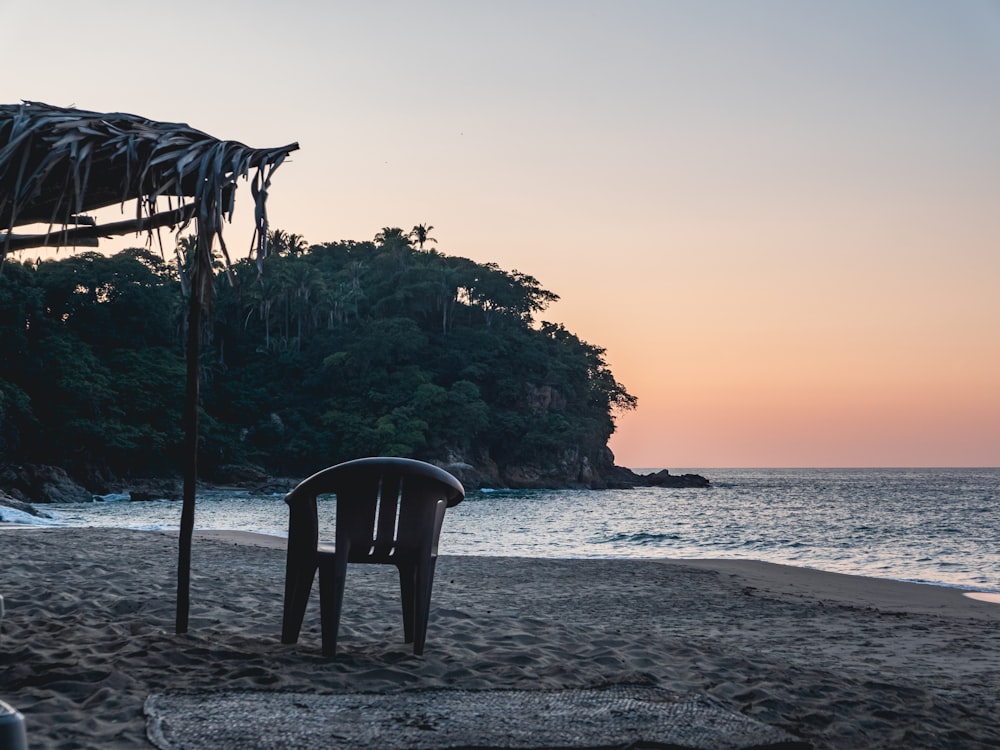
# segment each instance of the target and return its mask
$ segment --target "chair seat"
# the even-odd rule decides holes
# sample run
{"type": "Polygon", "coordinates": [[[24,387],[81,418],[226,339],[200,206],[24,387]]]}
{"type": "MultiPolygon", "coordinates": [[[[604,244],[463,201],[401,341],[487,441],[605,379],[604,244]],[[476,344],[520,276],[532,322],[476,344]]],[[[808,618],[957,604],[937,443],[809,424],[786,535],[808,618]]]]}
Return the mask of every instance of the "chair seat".
{"type": "Polygon", "coordinates": [[[403,609],[404,641],[413,644],[415,655],[423,653],[438,543],[446,509],[458,504],[464,497],[464,489],[458,479],[436,466],[412,459],[379,457],[354,460],[325,469],[301,482],[284,498],[290,510],[282,643],[297,642],[314,579],[319,569],[323,655],[334,656],[348,563],[391,564],[398,568],[403,609]],[[318,495],[336,494],[336,542],[319,542],[318,495]]]}

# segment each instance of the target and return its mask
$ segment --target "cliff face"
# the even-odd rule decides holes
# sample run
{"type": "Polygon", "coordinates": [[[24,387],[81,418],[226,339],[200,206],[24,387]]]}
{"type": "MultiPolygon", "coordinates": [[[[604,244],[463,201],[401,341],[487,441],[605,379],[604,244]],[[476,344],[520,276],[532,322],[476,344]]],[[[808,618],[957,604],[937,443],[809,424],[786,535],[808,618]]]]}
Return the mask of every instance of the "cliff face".
{"type": "Polygon", "coordinates": [[[0,488],[14,499],[24,502],[58,503],[89,502],[93,501],[93,493],[84,488],[61,467],[30,464],[22,465],[6,465],[0,468],[0,488]]]}
{"type": "MultiPolygon", "coordinates": [[[[556,462],[549,464],[511,465],[500,467],[487,456],[480,455],[471,462],[453,454],[445,460],[435,462],[457,477],[468,491],[485,488],[532,489],[617,489],[650,486],[693,488],[708,487],[710,480],[695,474],[673,475],[666,470],[650,475],[638,475],[626,468],[615,466],[612,452],[606,448],[594,456],[582,455],[577,450],[567,449],[556,462]]],[[[36,514],[30,503],[92,502],[96,493],[106,493],[112,490],[109,486],[87,489],[58,467],[38,466],[6,467],[0,470],[0,505],[36,514]]],[[[114,480],[114,491],[130,493],[133,501],[156,498],[180,499],[181,493],[180,482],[175,477],[114,480]]],[[[284,493],[300,480],[293,478],[275,480],[257,470],[213,478],[226,486],[238,486],[250,489],[284,493]]]]}
{"type": "Polygon", "coordinates": [[[607,448],[595,455],[588,455],[571,446],[562,451],[554,460],[547,462],[515,463],[499,465],[491,458],[481,452],[472,456],[451,454],[439,464],[458,478],[468,490],[486,487],[519,489],[555,488],[605,488],[615,486],[631,486],[622,473],[632,474],[629,470],[614,466],[613,456],[607,448]]]}
{"type": "Polygon", "coordinates": [[[533,489],[617,489],[652,486],[686,488],[701,488],[710,486],[710,481],[701,475],[693,474],[673,475],[667,469],[650,475],[639,475],[629,469],[615,465],[613,453],[607,447],[593,455],[582,455],[576,449],[567,449],[556,462],[548,464],[519,464],[499,467],[489,458],[472,463],[455,456],[439,464],[459,479],[467,490],[486,488],[533,489]]]}
{"type": "MultiPolygon", "coordinates": [[[[562,444],[545,433],[547,450],[535,450],[524,446],[537,444],[538,427],[554,416],[556,421],[572,419],[573,405],[564,393],[552,386],[526,383],[515,409],[530,416],[535,435],[528,435],[517,445],[455,447],[425,458],[454,474],[468,490],[485,488],[534,489],[613,489],[643,486],[708,487],[708,479],[695,475],[674,476],[667,471],[644,477],[615,464],[615,458],[607,443],[614,426],[610,418],[605,422],[595,421],[576,433],[585,444],[562,444]]],[[[90,502],[94,494],[104,494],[111,491],[130,491],[134,500],[165,497],[179,499],[181,492],[177,478],[114,479],[100,476],[96,470],[72,477],[59,467],[25,465],[0,467],[0,488],[6,488],[14,498],[34,502],[90,502]]],[[[274,484],[267,467],[239,464],[215,467],[204,479],[218,485],[262,488],[274,484]]],[[[281,486],[286,489],[298,480],[291,479],[281,486]]]]}
{"type": "MultiPolygon", "coordinates": [[[[516,450],[505,451],[514,459],[498,460],[486,449],[451,449],[436,462],[461,480],[467,488],[555,489],[568,488],[591,489],[624,488],[640,486],[668,486],[691,487],[708,486],[708,480],[696,475],[675,476],[666,471],[648,477],[638,475],[628,469],[616,465],[614,455],[606,445],[615,427],[609,415],[606,423],[593,423],[593,433],[585,438],[588,446],[566,445],[545,453],[536,452],[525,459],[523,452],[516,450]]],[[[519,408],[541,422],[551,416],[565,415],[572,411],[572,402],[558,388],[548,385],[537,385],[529,382],[524,385],[519,408]]]]}

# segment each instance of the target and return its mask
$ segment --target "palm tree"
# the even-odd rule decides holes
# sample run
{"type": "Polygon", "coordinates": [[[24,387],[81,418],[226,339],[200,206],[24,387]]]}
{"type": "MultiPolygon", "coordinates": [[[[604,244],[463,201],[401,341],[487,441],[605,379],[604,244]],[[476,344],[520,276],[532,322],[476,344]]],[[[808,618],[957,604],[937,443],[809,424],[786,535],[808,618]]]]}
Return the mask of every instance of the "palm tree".
{"type": "Polygon", "coordinates": [[[275,229],[267,232],[267,256],[274,256],[281,255],[287,243],[287,233],[279,229],[275,229]]]}
{"type": "Polygon", "coordinates": [[[308,251],[309,245],[303,236],[298,234],[293,233],[286,236],[286,248],[289,253],[293,255],[301,255],[308,251]]]}
{"type": "Polygon", "coordinates": [[[303,322],[309,314],[315,300],[321,296],[325,285],[320,275],[316,273],[314,267],[306,261],[296,260],[284,268],[283,278],[288,296],[288,312],[294,316],[296,324],[296,350],[300,349],[303,333],[303,322]]]}
{"type": "Polygon", "coordinates": [[[177,269],[180,279],[181,287],[183,296],[187,296],[189,292],[189,271],[193,268],[193,264],[196,257],[198,242],[196,233],[185,236],[178,235],[175,242],[175,257],[177,269]]]}
{"type": "Polygon", "coordinates": [[[404,232],[400,227],[384,227],[375,235],[374,240],[377,245],[391,248],[397,246],[411,246],[409,234],[404,232]]]}
{"type": "Polygon", "coordinates": [[[408,234],[398,227],[384,227],[374,238],[375,243],[382,249],[387,252],[388,256],[400,263],[409,255],[412,250],[412,245],[408,234]]]}
{"type": "Polygon", "coordinates": [[[416,241],[419,250],[423,250],[425,242],[432,242],[437,243],[436,239],[428,235],[435,228],[431,225],[418,224],[413,227],[408,236],[416,241]]]}
{"type": "Polygon", "coordinates": [[[282,290],[281,282],[277,275],[272,273],[259,276],[252,285],[249,298],[256,304],[259,316],[264,325],[265,339],[265,349],[270,352],[271,344],[271,320],[275,302],[281,300],[282,290]]]}

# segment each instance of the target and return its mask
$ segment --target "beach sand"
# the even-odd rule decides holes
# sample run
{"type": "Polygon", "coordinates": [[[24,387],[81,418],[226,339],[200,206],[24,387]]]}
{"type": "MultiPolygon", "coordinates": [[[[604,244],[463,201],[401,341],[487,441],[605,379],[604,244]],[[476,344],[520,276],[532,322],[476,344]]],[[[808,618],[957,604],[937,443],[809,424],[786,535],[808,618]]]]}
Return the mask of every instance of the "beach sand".
{"type": "Polygon", "coordinates": [[[1000,746],[1000,604],[966,598],[957,590],[827,573],[765,563],[721,561],[556,560],[443,556],[439,558],[427,645],[423,658],[403,644],[396,571],[378,566],[350,567],[337,658],[332,662],[319,656],[318,601],[311,603],[299,644],[279,644],[284,564],[283,539],[220,532],[198,533],[194,543],[191,629],[187,635],[173,635],[177,535],[118,529],[0,529],[0,591],[8,609],[0,635],[0,697],[25,714],[31,748],[147,748],[143,702],[150,693],[186,690],[395,691],[417,687],[492,688],[582,688],[618,683],[639,683],[714,696],[730,708],[808,740],[817,748],[994,748],[1000,746]]]}

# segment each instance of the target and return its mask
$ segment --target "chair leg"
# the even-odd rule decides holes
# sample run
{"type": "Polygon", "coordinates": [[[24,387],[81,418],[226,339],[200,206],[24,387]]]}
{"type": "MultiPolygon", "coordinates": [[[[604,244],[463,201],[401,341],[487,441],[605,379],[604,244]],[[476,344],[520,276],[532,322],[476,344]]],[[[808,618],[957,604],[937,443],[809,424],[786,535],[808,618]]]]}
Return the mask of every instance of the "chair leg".
{"type": "Polygon", "coordinates": [[[321,560],[319,568],[320,574],[320,588],[322,652],[325,657],[333,657],[336,653],[337,642],[346,578],[347,560],[346,556],[336,555],[333,559],[321,560]]]}
{"type": "Polygon", "coordinates": [[[416,568],[416,590],[415,594],[416,598],[414,610],[414,655],[422,655],[426,638],[434,573],[437,558],[431,557],[418,562],[416,568]]]}
{"type": "Polygon", "coordinates": [[[397,565],[400,581],[404,634],[404,643],[412,643],[414,639],[415,599],[416,573],[416,566],[411,563],[397,565]]]}
{"type": "Polygon", "coordinates": [[[288,644],[297,643],[303,621],[305,612],[315,576],[316,566],[304,563],[293,566],[291,564],[286,571],[286,582],[281,643],[288,644]]]}

